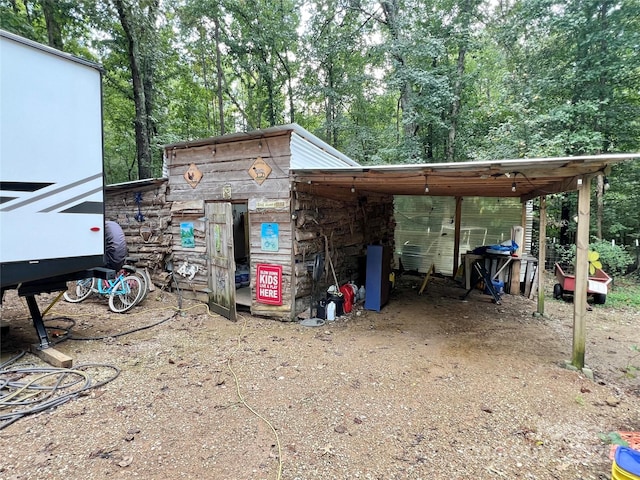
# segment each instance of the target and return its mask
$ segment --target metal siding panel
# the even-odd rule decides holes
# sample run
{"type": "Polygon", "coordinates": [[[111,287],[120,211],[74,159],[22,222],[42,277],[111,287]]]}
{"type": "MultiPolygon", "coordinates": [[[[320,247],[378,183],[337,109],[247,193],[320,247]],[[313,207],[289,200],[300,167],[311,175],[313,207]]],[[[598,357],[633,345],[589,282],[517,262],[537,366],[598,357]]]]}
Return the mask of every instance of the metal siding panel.
{"type": "MultiPolygon", "coordinates": [[[[396,253],[402,260],[405,269],[426,272],[433,263],[437,272],[447,275],[453,275],[455,197],[426,197],[409,197],[415,201],[399,205],[398,201],[395,202],[396,234],[395,243],[397,249],[396,253]]],[[[511,238],[511,227],[521,223],[522,208],[518,199],[489,199],[474,197],[464,199],[462,206],[462,214],[460,255],[479,246],[501,243],[511,238]]]]}
{"type": "Polygon", "coordinates": [[[302,169],[320,169],[331,168],[354,167],[346,163],[341,159],[315,145],[293,131],[291,137],[291,164],[290,168],[293,170],[302,169]]]}

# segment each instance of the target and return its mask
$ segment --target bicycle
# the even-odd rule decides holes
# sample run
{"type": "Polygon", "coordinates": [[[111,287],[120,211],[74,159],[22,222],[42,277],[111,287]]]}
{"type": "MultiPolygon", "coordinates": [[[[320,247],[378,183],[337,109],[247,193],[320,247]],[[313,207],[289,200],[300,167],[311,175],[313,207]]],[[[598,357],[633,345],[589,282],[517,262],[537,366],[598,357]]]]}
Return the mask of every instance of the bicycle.
{"type": "Polygon", "coordinates": [[[116,313],[123,313],[131,308],[141,301],[146,292],[146,286],[143,282],[140,277],[134,274],[135,268],[124,266],[116,278],[112,280],[106,280],[94,278],[87,278],[75,281],[63,296],[66,301],[73,303],[78,303],[88,298],[91,294],[96,293],[104,297],[108,297],[109,306],[112,311],[116,313]]]}
{"type": "Polygon", "coordinates": [[[142,302],[146,297],[150,291],[154,289],[150,276],[146,268],[141,268],[136,266],[137,261],[138,261],[136,257],[127,257],[125,260],[125,264],[122,268],[128,268],[132,274],[138,276],[142,283],[143,287],[143,293],[138,301],[138,303],[142,302]]]}

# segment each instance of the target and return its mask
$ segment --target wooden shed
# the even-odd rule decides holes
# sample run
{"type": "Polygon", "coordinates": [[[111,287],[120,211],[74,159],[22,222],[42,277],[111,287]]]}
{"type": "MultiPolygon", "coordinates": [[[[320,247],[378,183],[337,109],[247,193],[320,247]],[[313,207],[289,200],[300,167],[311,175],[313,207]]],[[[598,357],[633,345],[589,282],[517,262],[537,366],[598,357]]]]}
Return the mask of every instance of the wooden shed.
{"type": "Polygon", "coordinates": [[[105,219],[117,222],[122,228],[127,240],[128,251],[136,266],[147,270],[154,284],[166,287],[170,279],[169,275],[166,271],[166,264],[170,261],[172,244],[171,231],[171,204],[167,200],[167,187],[168,183],[166,179],[146,179],[109,185],[105,189],[105,219]]]}
{"type": "Polygon", "coordinates": [[[347,187],[318,192],[314,185],[295,182],[293,172],[298,169],[344,169],[361,168],[358,164],[297,125],[293,124],[260,130],[168,145],[164,150],[168,174],[167,200],[171,203],[172,265],[174,275],[183,291],[208,302],[213,310],[229,318],[235,318],[237,305],[247,305],[252,314],[293,321],[299,313],[309,308],[313,291],[317,292],[336,282],[342,284],[350,280],[363,284],[367,245],[394,246],[393,196],[389,194],[359,194],[355,188],[347,187]]]}

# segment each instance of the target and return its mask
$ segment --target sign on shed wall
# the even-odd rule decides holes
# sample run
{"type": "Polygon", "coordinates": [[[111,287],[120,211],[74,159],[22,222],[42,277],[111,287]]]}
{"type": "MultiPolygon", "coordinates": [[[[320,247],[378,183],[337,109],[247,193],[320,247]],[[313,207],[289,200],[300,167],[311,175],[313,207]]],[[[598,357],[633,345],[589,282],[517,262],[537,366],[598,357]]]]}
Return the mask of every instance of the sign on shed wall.
{"type": "Polygon", "coordinates": [[[282,265],[259,264],[257,265],[256,296],[256,302],[273,305],[282,305],[282,265]]]}

